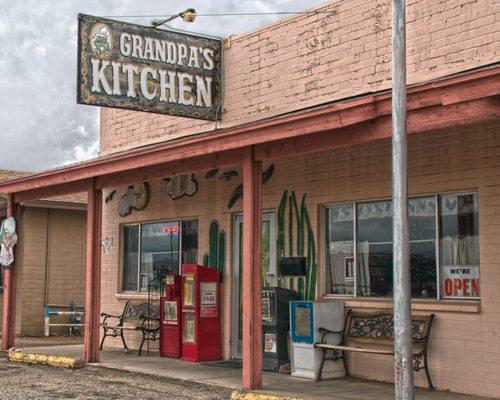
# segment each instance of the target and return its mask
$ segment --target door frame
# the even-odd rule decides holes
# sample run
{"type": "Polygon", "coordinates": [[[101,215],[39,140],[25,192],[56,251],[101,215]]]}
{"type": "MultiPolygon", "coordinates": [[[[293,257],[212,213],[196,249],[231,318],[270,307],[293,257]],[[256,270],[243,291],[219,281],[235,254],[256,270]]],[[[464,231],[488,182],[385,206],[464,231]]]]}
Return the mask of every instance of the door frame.
{"type": "MultiPolygon", "coordinates": [[[[231,266],[232,270],[231,279],[232,284],[231,297],[231,339],[231,357],[237,359],[242,359],[242,345],[239,339],[239,289],[240,271],[239,267],[240,255],[240,233],[239,224],[243,222],[243,213],[236,213],[231,215],[231,266]]],[[[277,284],[278,273],[277,269],[276,214],[275,210],[262,210],[262,221],[270,221],[270,272],[273,272],[275,276],[275,284],[277,284]]]]}

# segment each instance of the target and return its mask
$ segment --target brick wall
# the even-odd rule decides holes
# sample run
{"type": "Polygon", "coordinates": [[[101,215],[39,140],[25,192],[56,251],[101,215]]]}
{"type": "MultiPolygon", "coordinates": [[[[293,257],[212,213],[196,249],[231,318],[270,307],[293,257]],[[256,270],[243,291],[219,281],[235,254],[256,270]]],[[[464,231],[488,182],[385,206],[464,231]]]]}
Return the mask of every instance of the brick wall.
{"type": "MultiPolygon", "coordinates": [[[[46,295],[49,304],[68,305],[72,299],[80,306],[85,305],[85,269],[86,215],[84,211],[65,210],[25,207],[22,212],[19,236],[20,240],[17,252],[18,268],[18,285],[16,309],[16,333],[23,336],[27,335],[40,336],[44,334],[44,307],[46,295]],[[46,292],[46,275],[48,265],[48,287],[46,292]],[[47,244],[47,231],[49,240],[47,244]]],[[[67,334],[67,328],[53,328],[50,333],[67,334]]],[[[60,317],[59,322],[67,322],[67,317],[60,317]]]]}
{"type": "MultiPolygon", "coordinates": [[[[345,0],[335,2],[318,9],[332,13],[295,16],[240,36],[232,37],[230,48],[225,49],[225,99],[222,120],[217,127],[228,127],[331,101],[390,88],[391,48],[391,0],[345,0]]],[[[408,84],[419,83],[500,61],[500,2],[492,0],[413,0],[407,2],[408,72],[408,84]]],[[[101,128],[100,147],[101,155],[215,129],[215,123],[150,114],[103,108],[101,112],[101,128]]]]}
{"type": "MultiPolygon", "coordinates": [[[[500,385],[497,378],[500,373],[500,328],[498,290],[500,283],[499,247],[497,234],[500,230],[500,126],[478,126],[468,129],[434,132],[410,136],[409,142],[409,178],[410,196],[462,190],[479,190],[482,300],[479,308],[447,302],[418,302],[415,312],[426,313],[435,312],[437,316],[433,329],[430,348],[430,368],[435,385],[439,388],[499,397],[500,385]]],[[[263,209],[276,210],[284,190],[294,190],[300,197],[305,191],[312,224],[318,239],[318,209],[320,205],[372,199],[389,198],[391,193],[390,174],[390,142],[386,140],[311,155],[275,160],[275,174],[263,189],[263,209]]],[[[120,294],[120,225],[127,222],[148,221],[182,218],[198,218],[200,231],[199,244],[199,263],[208,247],[208,227],[213,218],[218,219],[222,228],[228,232],[225,277],[223,287],[223,328],[224,357],[231,357],[231,253],[230,238],[232,213],[241,211],[241,200],[229,211],[227,205],[231,192],[241,181],[241,175],[229,182],[221,182],[218,178],[206,182],[203,174],[196,174],[200,189],[196,196],[173,201],[167,196],[163,181],[151,182],[151,201],[146,209],[124,218],[117,217],[116,207],[124,188],[119,189],[112,202],[103,205],[103,235],[114,239],[110,254],[102,257],[102,311],[116,313],[122,311],[125,300],[134,297],[120,294]]],[[[393,363],[390,357],[350,354],[352,373],[360,376],[389,381],[393,379],[393,363]]],[[[353,300],[346,303],[346,307],[391,307],[390,301],[365,301],[353,300]]],[[[426,386],[423,372],[416,374],[416,384],[426,386]]],[[[126,332],[129,342],[134,344],[133,332],[126,332]]],[[[110,339],[108,344],[119,346],[120,342],[110,339]]]]}

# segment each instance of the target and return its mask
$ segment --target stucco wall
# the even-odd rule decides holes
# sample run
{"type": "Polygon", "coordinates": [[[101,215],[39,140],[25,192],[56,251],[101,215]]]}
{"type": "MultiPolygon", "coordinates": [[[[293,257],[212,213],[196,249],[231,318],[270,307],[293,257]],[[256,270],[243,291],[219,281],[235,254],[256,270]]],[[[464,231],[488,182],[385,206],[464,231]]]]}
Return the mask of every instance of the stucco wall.
{"type": "MultiPolygon", "coordinates": [[[[233,37],[224,54],[225,96],[222,119],[216,126],[223,128],[323,103],[390,88],[391,50],[391,0],[344,0],[335,2],[318,9],[329,13],[295,16],[240,36],[233,37]]],[[[408,84],[419,83],[500,61],[500,2],[493,0],[415,0],[407,2],[408,84]]],[[[214,129],[215,123],[159,115],[104,108],[101,112],[100,151],[103,155],[148,144],[177,138],[214,129]]]]}
{"type": "MultiPolygon", "coordinates": [[[[45,299],[49,304],[68,305],[72,299],[80,306],[85,305],[85,287],[86,215],[85,211],[66,210],[25,207],[22,211],[19,236],[19,246],[17,250],[18,274],[18,288],[16,302],[16,333],[20,335],[42,336],[44,331],[44,309],[45,299]],[[48,285],[46,288],[46,275],[48,271],[47,279],[48,285]]],[[[50,333],[67,334],[67,328],[52,328],[50,333]]],[[[62,323],[67,321],[67,317],[61,317],[58,321],[62,323]]],[[[3,301],[3,295],[0,301],[0,306],[3,301]]]]}
{"type": "MultiPolygon", "coordinates": [[[[500,283],[500,265],[498,261],[498,232],[500,224],[500,126],[478,126],[474,128],[427,133],[411,136],[409,142],[409,182],[411,195],[439,193],[461,190],[478,190],[479,195],[482,297],[481,303],[431,302],[420,301],[414,303],[415,313],[437,313],[430,348],[430,368],[435,385],[441,389],[500,397],[500,385],[497,378],[500,373],[500,330],[498,290],[500,283]]],[[[275,174],[264,187],[262,208],[276,210],[284,190],[293,190],[300,196],[307,191],[307,204],[314,230],[319,237],[318,218],[319,205],[390,197],[390,142],[386,140],[357,146],[275,161],[275,174]]],[[[133,297],[119,294],[120,266],[120,224],[127,222],[188,218],[199,218],[199,262],[208,247],[208,227],[212,219],[217,218],[225,232],[231,232],[231,213],[241,211],[241,200],[229,211],[226,204],[234,187],[241,182],[241,176],[229,182],[222,182],[218,179],[206,181],[203,174],[197,174],[200,190],[196,196],[173,201],[167,196],[163,181],[151,182],[151,202],[144,211],[136,212],[125,218],[117,217],[116,207],[122,188],[112,202],[105,204],[103,216],[104,236],[114,237],[110,255],[103,255],[101,311],[117,313],[122,310],[125,300],[133,297]]],[[[361,376],[384,380],[393,380],[393,363],[390,357],[350,354],[352,373],[361,376]]],[[[231,346],[231,267],[230,236],[228,234],[226,275],[223,286],[224,296],[223,331],[224,355],[229,358],[231,346]]],[[[392,307],[389,300],[348,300],[345,307],[392,307]]],[[[416,384],[426,386],[424,373],[416,373],[416,384]]],[[[133,344],[133,332],[126,332],[127,338],[133,344]]],[[[120,346],[120,342],[109,339],[108,344],[120,346]]]]}

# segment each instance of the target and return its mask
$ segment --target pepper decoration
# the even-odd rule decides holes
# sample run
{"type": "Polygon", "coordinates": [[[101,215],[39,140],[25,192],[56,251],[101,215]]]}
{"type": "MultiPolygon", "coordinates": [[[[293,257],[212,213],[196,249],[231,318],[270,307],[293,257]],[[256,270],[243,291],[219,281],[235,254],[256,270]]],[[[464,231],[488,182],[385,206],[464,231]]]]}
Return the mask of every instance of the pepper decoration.
{"type": "Polygon", "coordinates": [[[280,202],[278,210],[278,229],[277,248],[278,262],[286,256],[293,257],[306,257],[306,275],[300,277],[280,278],[280,286],[287,287],[292,290],[297,290],[300,300],[315,300],[316,294],[317,259],[314,232],[311,225],[308,211],[306,205],[306,194],[303,195],[300,208],[300,213],[297,202],[295,192],[292,191],[290,195],[285,191],[280,202]],[[286,243],[286,236],[288,236],[288,246],[286,243]],[[288,228],[288,235],[286,235],[285,229],[288,228]],[[287,212],[287,202],[288,204],[288,213],[287,212]],[[288,222],[286,219],[288,214],[288,222]]]}
{"type": "Polygon", "coordinates": [[[222,276],[224,272],[225,262],[225,231],[220,229],[219,224],[217,220],[213,220],[210,225],[209,230],[209,252],[204,254],[203,262],[203,266],[211,268],[220,271],[222,276]]]}

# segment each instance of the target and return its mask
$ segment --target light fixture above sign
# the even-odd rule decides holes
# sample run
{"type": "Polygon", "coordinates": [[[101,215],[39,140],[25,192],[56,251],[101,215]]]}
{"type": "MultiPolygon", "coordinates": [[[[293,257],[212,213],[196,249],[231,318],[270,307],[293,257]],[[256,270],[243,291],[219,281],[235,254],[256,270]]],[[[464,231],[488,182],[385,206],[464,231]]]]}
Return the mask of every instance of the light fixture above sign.
{"type": "MultiPolygon", "coordinates": [[[[78,103],[85,104],[142,111],[208,120],[218,120],[221,102],[221,41],[214,39],[111,20],[103,18],[80,14],[79,17],[78,103]]],[[[191,12],[186,18],[191,19],[196,15],[191,12]]]]}

